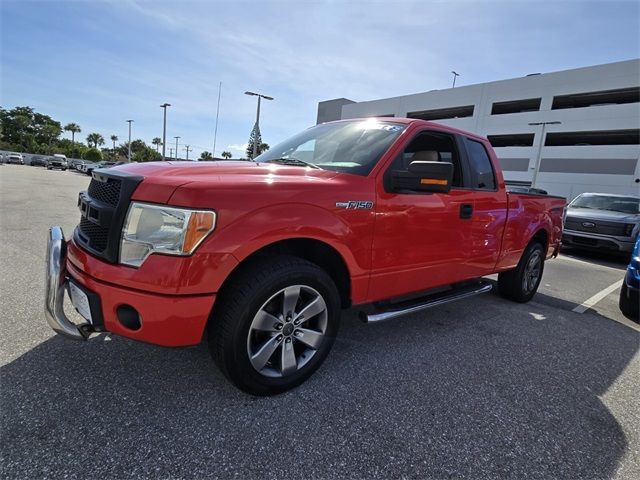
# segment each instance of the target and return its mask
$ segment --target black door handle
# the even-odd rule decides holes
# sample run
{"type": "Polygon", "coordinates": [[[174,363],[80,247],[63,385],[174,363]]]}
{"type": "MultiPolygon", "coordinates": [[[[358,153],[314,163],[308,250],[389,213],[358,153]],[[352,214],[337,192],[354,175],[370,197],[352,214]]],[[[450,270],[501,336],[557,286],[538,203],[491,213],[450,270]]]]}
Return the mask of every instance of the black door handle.
{"type": "Polygon", "coordinates": [[[473,205],[471,204],[462,204],[460,207],[460,218],[465,219],[469,219],[472,217],[473,211],[473,205]]]}

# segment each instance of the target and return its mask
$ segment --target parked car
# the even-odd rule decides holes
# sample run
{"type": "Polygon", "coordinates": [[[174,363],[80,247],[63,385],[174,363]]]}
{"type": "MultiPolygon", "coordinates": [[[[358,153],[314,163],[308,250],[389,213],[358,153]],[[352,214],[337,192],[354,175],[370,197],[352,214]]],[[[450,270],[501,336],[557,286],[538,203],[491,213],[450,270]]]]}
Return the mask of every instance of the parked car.
{"type": "Polygon", "coordinates": [[[70,159],[72,160],[68,160],[68,163],[69,169],[74,169],[80,171],[79,167],[87,162],[83,160],[79,159],[70,159]]]}
{"type": "Polygon", "coordinates": [[[81,162],[83,163],[78,163],[76,167],[76,168],[79,172],[86,173],[87,169],[91,166],[95,165],[96,162],[93,162],[85,160],[81,162]]]}
{"type": "Polygon", "coordinates": [[[619,308],[626,317],[636,322],[640,322],[640,297],[639,293],[640,289],[640,236],[636,241],[621,289],[619,301],[619,308]]]}
{"type": "Polygon", "coordinates": [[[562,241],[566,246],[603,251],[632,252],[640,227],[640,197],[631,195],[606,194],[602,193],[583,193],[574,199],[567,208],[565,226],[562,241]]]}
{"type": "Polygon", "coordinates": [[[91,175],[94,169],[103,168],[108,168],[113,166],[116,165],[116,162],[108,161],[100,161],[100,162],[90,165],[84,170],[87,175],[91,175]]]}
{"type": "Polygon", "coordinates": [[[12,153],[8,154],[6,163],[11,164],[17,164],[24,165],[24,159],[22,155],[22,154],[13,152],[15,153],[12,153]]]}
{"type": "Polygon", "coordinates": [[[46,167],[48,170],[55,169],[60,169],[64,171],[67,170],[68,166],[67,162],[66,157],[57,155],[53,155],[47,159],[46,167]]]}
{"type": "Polygon", "coordinates": [[[33,166],[46,166],[47,162],[47,157],[39,155],[31,156],[31,160],[30,165],[33,166]]]}
{"type": "Polygon", "coordinates": [[[47,258],[46,318],[55,331],[79,339],[104,331],[164,346],[198,345],[206,331],[214,360],[227,377],[242,390],[257,395],[275,394],[299,385],[323,363],[337,334],[341,308],[359,304],[365,322],[386,320],[489,291],[494,284],[481,278],[498,272],[498,293],[517,302],[527,302],[536,294],[546,261],[559,253],[565,199],[536,193],[508,193],[496,156],[487,138],[418,119],[384,119],[348,120],[317,125],[268,150],[251,162],[155,162],[124,165],[101,171],[79,195],[80,222],[68,243],[60,226],[50,228],[47,258]],[[72,303],[87,322],[76,326],[64,315],[62,296],[68,288],[72,303]]]}

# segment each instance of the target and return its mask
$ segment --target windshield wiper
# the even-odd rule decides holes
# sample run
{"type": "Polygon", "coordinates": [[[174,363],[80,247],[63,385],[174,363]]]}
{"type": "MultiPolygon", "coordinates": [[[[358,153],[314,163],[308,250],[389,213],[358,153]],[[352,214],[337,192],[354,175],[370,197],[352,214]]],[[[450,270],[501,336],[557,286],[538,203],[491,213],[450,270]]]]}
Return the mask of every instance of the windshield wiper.
{"type": "Polygon", "coordinates": [[[264,163],[275,163],[287,165],[302,166],[307,166],[312,168],[321,169],[321,167],[309,162],[295,158],[291,157],[284,157],[268,160],[264,163]]]}

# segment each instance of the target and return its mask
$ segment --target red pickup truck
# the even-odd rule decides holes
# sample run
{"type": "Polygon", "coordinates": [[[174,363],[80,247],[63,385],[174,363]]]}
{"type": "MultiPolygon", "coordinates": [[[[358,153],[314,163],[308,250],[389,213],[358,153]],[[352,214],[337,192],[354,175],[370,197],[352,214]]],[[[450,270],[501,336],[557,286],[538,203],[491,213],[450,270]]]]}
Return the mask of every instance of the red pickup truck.
{"type": "Polygon", "coordinates": [[[67,242],[60,227],[51,227],[48,242],[45,311],[48,322],[57,332],[82,340],[94,332],[107,332],[164,346],[186,346],[200,343],[206,331],[214,360],[227,377],[242,390],[257,395],[275,394],[300,384],[322,364],[337,334],[341,309],[360,305],[362,319],[377,322],[490,290],[492,283],[481,278],[497,272],[499,293],[520,303],[532,299],[541,280],[545,260],[559,252],[565,199],[540,194],[507,192],[497,159],[486,138],[417,119],[371,118],[333,122],[309,128],[251,161],[129,164],[106,170],[95,170],[87,191],[79,193],[80,222],[67,242]],[[72,323],[63,310],[65,291],[86,323],[72,323]]]}

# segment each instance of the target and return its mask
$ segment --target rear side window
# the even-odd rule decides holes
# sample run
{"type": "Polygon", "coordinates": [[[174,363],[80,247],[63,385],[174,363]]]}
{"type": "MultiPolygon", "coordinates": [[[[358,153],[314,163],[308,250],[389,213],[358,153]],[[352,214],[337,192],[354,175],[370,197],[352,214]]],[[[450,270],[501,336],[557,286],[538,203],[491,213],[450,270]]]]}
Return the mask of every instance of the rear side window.
{"type": "Polygon", "coordinates": [[[483,144],[477,141],[465,138],[469,160],[469,166],[471,170],[470,187],[474,189],[495,190],[496,186],[495,177],[490,159],[483,144]]]}

